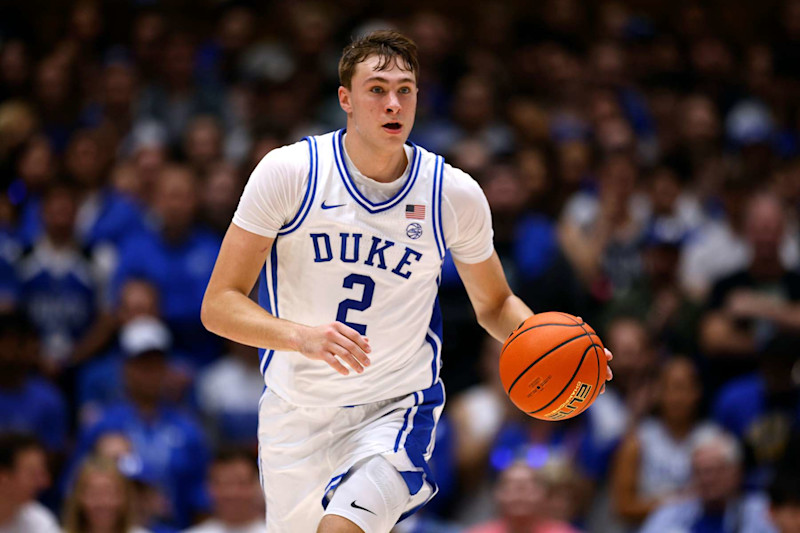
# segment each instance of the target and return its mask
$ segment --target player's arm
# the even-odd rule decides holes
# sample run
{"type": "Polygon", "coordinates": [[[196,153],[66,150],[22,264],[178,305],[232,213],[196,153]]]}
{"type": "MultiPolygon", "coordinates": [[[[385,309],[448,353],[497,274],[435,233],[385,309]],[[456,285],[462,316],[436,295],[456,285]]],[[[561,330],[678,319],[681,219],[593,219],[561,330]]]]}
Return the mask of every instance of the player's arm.
{"type": "Polygon", "coordinates": [[[348,370],[337,360],[337,356],[359,373],[370,363],[367,355],[369,348],[367,340],[351,328],[338,322],[312,327],[277,318],[262,308],[248,297],[275,239],[258,235],[231,224],[224,239],[204,297],[201,312],[201,319],[205,327],[212,332],[240,343],[261,348],[299,352],[309,358],[324,361],[343,375],[348,375],[348,370]]]}
{"type": "Polygon", "coordinates": [[[535,313],[519,298],[513,294],[508,284],[499,259],[495,251],[489,258],[484,261],[476,263],[466,263],[453,259],[466,290],[480,325],[496,339],[503,342],[518,325],[535,313]]]}
{"type": "MultiPolygon", "coordinates": [[[[526,319],[535,313],[519,298],[512,292],[508,284],[499,259],[495,251],[487,260],[473,264],[461,262],[453,259],[476,314],[479,324],[495,338],[502,342],[526,319]]],[[[613,373],[609,364],[607,368],[607,380],[612,379],[613,373]]],[[[605,349],[606,357],[610,363],[613,356],[609,350],[605,349]]]]}

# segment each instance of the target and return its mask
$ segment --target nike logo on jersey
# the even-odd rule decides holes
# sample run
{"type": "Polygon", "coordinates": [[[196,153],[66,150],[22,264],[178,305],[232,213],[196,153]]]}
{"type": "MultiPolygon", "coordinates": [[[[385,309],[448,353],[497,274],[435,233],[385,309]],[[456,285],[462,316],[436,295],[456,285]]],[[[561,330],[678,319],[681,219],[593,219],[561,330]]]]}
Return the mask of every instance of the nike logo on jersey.
{"type": "Polygon", "coordinates": [[[355,500],[351,502],[350,506],[357,509],[363,510],[377,516],[374,512],[370,510],[356,504],[355,500]]]}
{"type": "Polygon", "coordinates": [[[323,201],[321,207],[323,210],[332,209],[344,206],[345,204],[327,205],[326,206],[325,201],[323,201]]]}

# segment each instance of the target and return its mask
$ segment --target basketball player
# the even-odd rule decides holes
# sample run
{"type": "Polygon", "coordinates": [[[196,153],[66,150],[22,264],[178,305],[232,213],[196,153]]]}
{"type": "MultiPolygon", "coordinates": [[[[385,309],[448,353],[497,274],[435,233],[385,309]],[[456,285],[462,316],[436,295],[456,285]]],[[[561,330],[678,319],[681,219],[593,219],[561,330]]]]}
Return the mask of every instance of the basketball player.
{"type": "Polygon", "coordinates": [[[437,490],[427,462],[432,452],[436,424],[444,405],[444,390],[439,377],[441,349],[441,318],[437,303],[438,280],[445,251],[450,249],[481,325],[497,339],[504,340],[532,311],[510,291],[493,245],[490,211],[478,183],[436,155],[406,142],[414,122],[419,70],[415,43],[393,31],[376,31],[346,46],[340,61],[339,103],[347,115],[347,128],[271,151],[253,171],[222,245],[203,303],[202,320],[208,329],[230,339],[260,348],[261,367],[267,387],[259,405],[259,458],[267,508],[267,528],[270,533],[343,532],[387,533],[398,520],[418,510],[437,490]],[[247,297],[258,276],[260,306],[247,297]]]}

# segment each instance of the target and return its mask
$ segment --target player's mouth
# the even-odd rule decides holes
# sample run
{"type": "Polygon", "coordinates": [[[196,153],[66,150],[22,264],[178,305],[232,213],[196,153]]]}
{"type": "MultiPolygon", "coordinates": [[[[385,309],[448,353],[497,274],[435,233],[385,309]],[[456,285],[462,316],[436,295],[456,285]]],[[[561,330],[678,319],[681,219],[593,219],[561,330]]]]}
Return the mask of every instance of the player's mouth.
{"type": "Polygon", "coordinates": [[[382,128],[387,132],[391,134],[399,134],[402,130],[402,125],[398,122],[389,122],[382,125],[382,128]]]}

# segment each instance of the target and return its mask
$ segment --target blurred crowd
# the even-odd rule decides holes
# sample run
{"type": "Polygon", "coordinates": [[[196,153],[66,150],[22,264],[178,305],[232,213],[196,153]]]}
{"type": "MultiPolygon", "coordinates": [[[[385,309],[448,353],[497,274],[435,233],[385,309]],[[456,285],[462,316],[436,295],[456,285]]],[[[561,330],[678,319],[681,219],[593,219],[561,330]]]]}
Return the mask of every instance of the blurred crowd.
{"type": "Polygon", "coordinates": [[[513,289],[536,311],[558,310],[580,315],[595,327],[614,354],[614,379],[589,411],[574,419],[553,424],[532,419],[512,407],[498,381],[496,360],[501,346],[478,328],[451,259],[445,262],[440,295],[445,333],[443,378],[449,392],[433,458],[440,493],[422,512],[396,526],[399,533],[691,532],[800,533],[800,0],[597,0],[373,3],[366,0],[311,1],[66,0],[20,2],[0,0],[0,532],[138,533],[264,531],[256,441],[257,406],[263,387],[255,350],[216,338],[200,324],[199,307],[220,243],[251,170],[270,149],[345,125],[336,97],[338,56],[353,35],[392,26],[416,39],[421,59],[419,106],[411,141],[440,154],[478,180],[492,207],[496,246],[513,289]]]}

